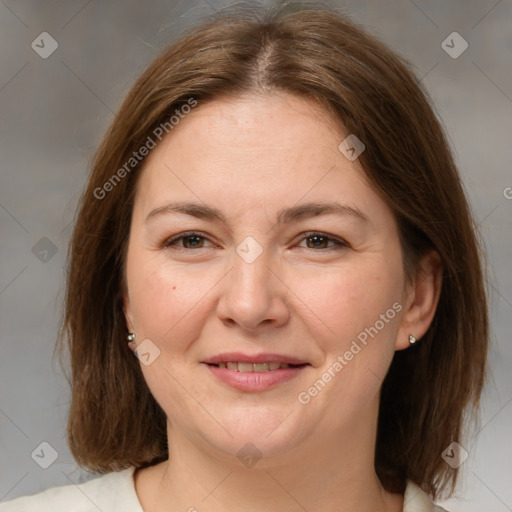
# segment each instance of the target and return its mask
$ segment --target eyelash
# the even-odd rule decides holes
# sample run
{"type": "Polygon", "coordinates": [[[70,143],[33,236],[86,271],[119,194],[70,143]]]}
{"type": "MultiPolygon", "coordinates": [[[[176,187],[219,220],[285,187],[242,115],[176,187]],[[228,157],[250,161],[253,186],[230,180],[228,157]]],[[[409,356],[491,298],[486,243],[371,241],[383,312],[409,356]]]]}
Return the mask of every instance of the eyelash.
{"type": "MultiPolygon", "coordinates": [[[[333,237],[321,232],[311,231],[302,234],[301,242],[308,239],[316,236],[321,238],[325,238],[329,242],[334,242],[335,246],[320,249],[305,247],[304,248],[308,250],[326,252],[331,250],[335,250],[343,248],[348,248],[349,244],[342,240],[333,237]]],[[[173,238],[165,240],[162,245],[162,248],[172,248],[180,250],[187,250],[191,251],[201,249],[203,248],[191,249],[184,247],[179,247],[175,244],[180,240],[194,236],[208,240],[209,240],[207,236],[201,232],[192,231],[183,233],[173,238]]]]}

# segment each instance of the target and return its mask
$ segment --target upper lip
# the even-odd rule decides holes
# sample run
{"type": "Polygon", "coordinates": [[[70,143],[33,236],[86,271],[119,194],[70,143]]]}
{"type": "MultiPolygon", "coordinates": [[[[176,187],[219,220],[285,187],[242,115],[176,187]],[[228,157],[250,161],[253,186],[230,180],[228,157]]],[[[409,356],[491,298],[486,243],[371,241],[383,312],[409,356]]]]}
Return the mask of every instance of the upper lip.
{"type": "Polygon", "coordinates": [[[308,364],[307,361],[285,355],[272,353],[265,353],[250,355],[237,352],[231,352],[227,353],[223,353],[204,360],[203,363],[212,364],[217,364],[223,362],[230,362],[257,363],[273,362],[297,365],[308,364]]]}

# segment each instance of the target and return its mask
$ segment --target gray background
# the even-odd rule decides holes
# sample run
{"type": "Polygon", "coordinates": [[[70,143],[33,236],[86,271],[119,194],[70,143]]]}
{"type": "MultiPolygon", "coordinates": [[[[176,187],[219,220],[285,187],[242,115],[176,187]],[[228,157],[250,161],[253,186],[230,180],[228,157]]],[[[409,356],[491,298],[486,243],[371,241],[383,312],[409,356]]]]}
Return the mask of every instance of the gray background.
{"type": "MultiPolygon", "coordinates": [[[[2,241],[0,248],[1,381],[0,392],[0,502],[57,485],[77,483],[91,476],[77,467],[66,445],[65,426],[68,407],[68,386],[58,364],[51,364],[62,300],[67,244],[71,234],[76,203],[87,176],[92,155],[130,85],[161,48],[198,19],[227,4],[214,0],[197,2],[177,1],[0,1],[0,121],[1,161],[0,218],[2,241]],[[30,45],[45,30],[58,42],[58,49],[46,59],[41,58],[30,45]],[[30,456],[41,442],[48,442],[58,453],[58,459],[45,470],[30,456]]],[[[388,1],[369,0],[338,2],[339,8],[410,60],[431,93],[455,151],[457,162],[489,256],[488,286],[492,312],[491,377],[485,390],[481,422],[465,449],[469,452],[455,496],[442,504],[452,512],[512,511],[512,364],[510,336],[512,305],[511,236],[512,188],[512,65],[512,0],[388,1]],[[456,59],[446,54],[440,43],[455,30],[468,42],[469,48],[456,59]]],[[[39,462],[48,461],[50,450],[45,448],[39,462]]]]}

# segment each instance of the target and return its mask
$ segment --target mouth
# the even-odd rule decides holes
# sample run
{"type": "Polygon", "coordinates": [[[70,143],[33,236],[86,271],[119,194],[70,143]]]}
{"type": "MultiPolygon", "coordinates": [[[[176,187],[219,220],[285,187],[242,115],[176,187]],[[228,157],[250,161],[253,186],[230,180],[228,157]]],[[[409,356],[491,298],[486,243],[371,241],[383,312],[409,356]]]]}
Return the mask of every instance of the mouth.
{"type": "Polygon", "coordinates": [[[309,363],[295,364],[276,362],[252,363],[236,361],[226,361],[228,362],[210,363],[206,363],[210,366],[214,366],[218,368],[224,368],[232,371],[246,373],[263,372],[275,371],[280,369],[297,368],[308,366],[309,363]]]}
{"type": "Polygon", "coordinates": [[[210,371],[216,381],[240,391],[249,392],[257,392],[272,389],[283,383],[291,380],[303,373],[310,364],[303,360],[288,356],[276,354],[269,354],[249,355],[238,353],[226,353],[208,359],[202,362],[210,371]]]}

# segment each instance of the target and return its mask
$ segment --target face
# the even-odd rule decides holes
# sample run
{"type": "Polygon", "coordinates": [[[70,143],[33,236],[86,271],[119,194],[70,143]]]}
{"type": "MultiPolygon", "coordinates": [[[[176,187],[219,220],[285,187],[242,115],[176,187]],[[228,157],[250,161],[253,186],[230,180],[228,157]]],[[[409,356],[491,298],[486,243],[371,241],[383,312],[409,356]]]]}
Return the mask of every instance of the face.
{"type": "Polygon", "coordinates": [[[234,454],[249,441],[267,455],[283,453],[299,446],[358,430],[369,406],[374,404],[395,350],[406,347],[401,328],[405,298],[402,256],[395,219],[391,211],[366,180],[357,160],[351,161],[337,148],[348,134],[333,123],[319,106],[286,93],[225,99],[197,105],[149,155],[137,185],[126,263],[125,311],[128,328],[136,334],[143,374],[150,390],[167,415],[169,427],[220,452],[234,454]],[[174,208],[177,204],[194,203],[197,208],[174,208]],[[332,204],[341,205],[337,210],[321,209],[332,204]],[[294,365],[278,368],[266,362],[294,365]]]}

